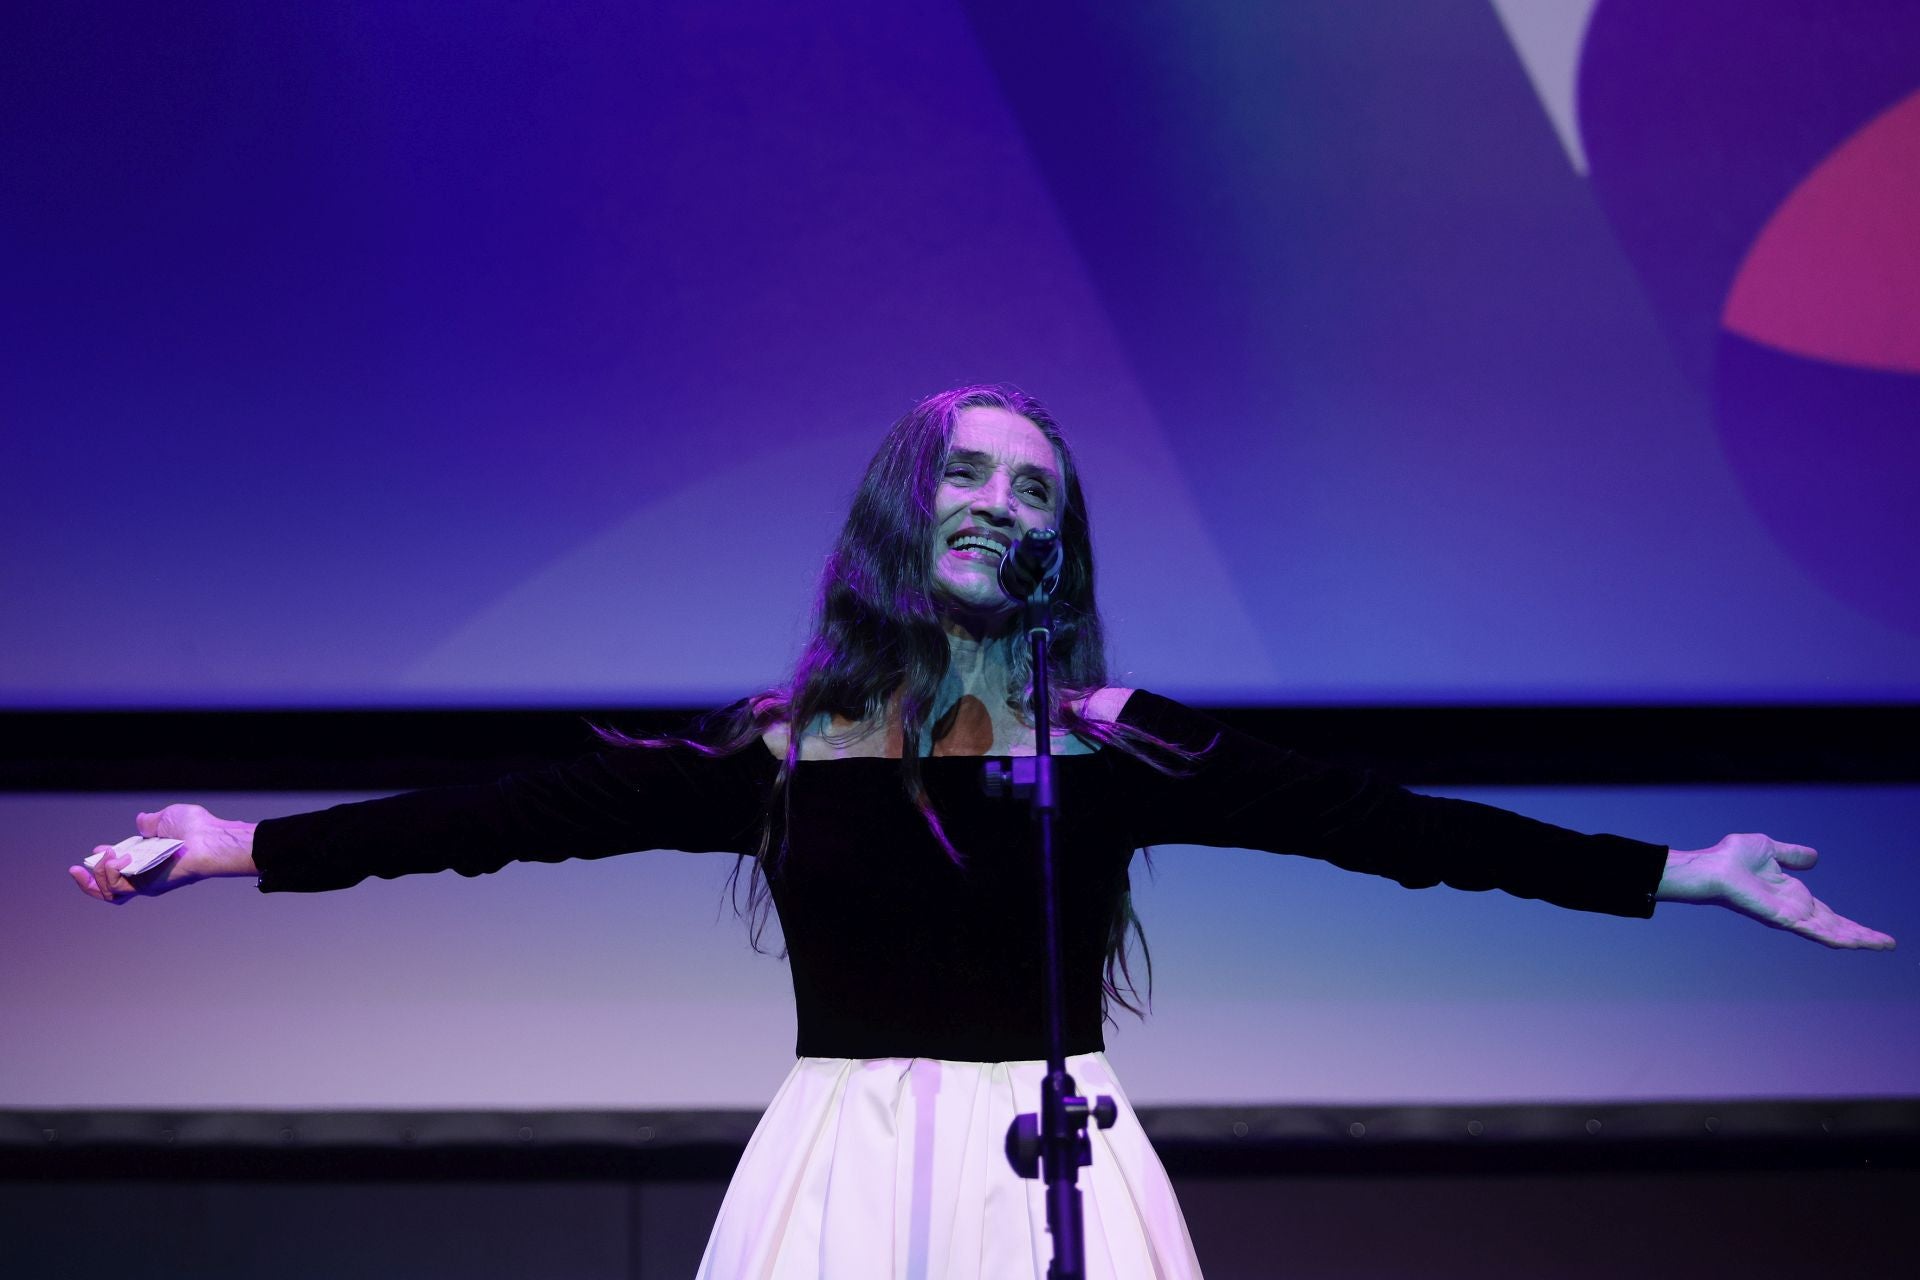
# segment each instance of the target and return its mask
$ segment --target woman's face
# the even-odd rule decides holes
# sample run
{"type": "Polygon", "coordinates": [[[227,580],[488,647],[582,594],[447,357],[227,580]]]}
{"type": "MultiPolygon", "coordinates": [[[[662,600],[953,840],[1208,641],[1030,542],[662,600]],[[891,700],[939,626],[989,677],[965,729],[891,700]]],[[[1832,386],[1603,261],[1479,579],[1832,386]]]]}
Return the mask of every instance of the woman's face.
{"type": "Polygon", "coordinates": [[[972,406],[959,411],[934,499],[934,593],[947,612],[967,620],[983,620],[1009,611],[1014,607],[999,587],[998,570],[1003,553],[1028,530],[1055,526],[1063,497],[1062,464],[1052,444],[1033,422],[1008,410],[993,406],[972,406]]]}

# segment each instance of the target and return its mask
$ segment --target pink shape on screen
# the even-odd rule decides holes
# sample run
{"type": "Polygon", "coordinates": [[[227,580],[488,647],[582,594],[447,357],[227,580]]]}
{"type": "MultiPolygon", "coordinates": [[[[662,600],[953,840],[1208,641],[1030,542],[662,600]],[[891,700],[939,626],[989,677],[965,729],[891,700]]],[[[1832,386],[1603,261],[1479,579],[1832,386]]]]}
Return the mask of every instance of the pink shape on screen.
{"type": "Polygon", "coordinates": [[[1756,239],[1736,275],[1721,317],[1726,328],[1747,338],[1797,355],[1892,372],[1920,372],[1920,92],[1916,92],[1875,118],[1827,156],[1782,203],[1756,239]]]}

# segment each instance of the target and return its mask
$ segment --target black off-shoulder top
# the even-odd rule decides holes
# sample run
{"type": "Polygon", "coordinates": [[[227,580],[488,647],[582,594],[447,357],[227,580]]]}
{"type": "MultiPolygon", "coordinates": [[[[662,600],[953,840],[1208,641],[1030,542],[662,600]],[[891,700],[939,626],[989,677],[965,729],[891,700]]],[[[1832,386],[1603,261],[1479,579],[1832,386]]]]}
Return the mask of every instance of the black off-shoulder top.
{"type": "MultiPolygon", "coordinates": [[[[986,794],[982,757],[939,756],[923,761],[926,788],[962,863],[941,848],[900,785],[897,759],[858,758],[800,763],[792,784],[790,833],[768,879],[789,953],[801,1056],[1022,1060],[1044,1058],[1040,908],[1024,804],[986,794]]],[[[1055,849],[1062,872],[1068,1054],[1102,1049],[1102,971],[1108,938],[1133,852],[1147,845],[1198,844],[1310,856],[1412,886],[1499,890],[1580,910],[1649,917],[1665,860],[1665,848],[1613,835],[1584,835],[1473,802],[1416,795],[1362,771],[1332,768],[1234,731],[1191,709],[1143,690],[1128,698],[1119,722],[1203,754],[1171,775],[1115,748],[1056,758],[1061,801],[1055,849]]],[[[478,876],[515,861],[556,861],[651,849],[749,854],[758,847],[778,762],[755,744],[731,756],[710,757],[686,748],[612,750],[487,784],[411,793],[260,822],[253,847],[262,891],[324,891],[380,877],[449,870],[478,876]]]]}

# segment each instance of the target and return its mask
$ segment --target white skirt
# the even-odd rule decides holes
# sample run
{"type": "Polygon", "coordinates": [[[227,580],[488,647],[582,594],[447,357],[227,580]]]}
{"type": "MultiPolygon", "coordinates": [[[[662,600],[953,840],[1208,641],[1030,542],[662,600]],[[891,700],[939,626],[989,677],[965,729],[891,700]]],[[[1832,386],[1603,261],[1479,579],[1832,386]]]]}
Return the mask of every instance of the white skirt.
{"type": "MultiPolygon", "coordinates": [[[[801,1058],[757,1125],[728,1189],[698,1274],[701,1280],[1044,1280],[1051,1252],[1042,1182],[1016,1177],[1004,1154],[1004,1134],[1017,1112],[1037,1109],[1045,1062],[962,1062],[925,1059],[801,1058]]],[[[1104,1053],[1070,1057],[1067,1066],[1082,1096],[1111,1095],[1120,1113],[1112,1129],[1092,1129],[1093,1164],[1080,1170],[1088,1280],[1198,1280],[1200,1270],[1168,1177],[1116,1081],[1104,1053]]]]}

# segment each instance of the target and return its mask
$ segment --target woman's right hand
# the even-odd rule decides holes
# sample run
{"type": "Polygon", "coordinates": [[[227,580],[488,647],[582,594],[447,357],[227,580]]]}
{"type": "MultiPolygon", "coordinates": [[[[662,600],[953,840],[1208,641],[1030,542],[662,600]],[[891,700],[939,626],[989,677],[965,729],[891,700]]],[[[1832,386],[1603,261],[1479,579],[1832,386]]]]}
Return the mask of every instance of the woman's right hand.
{"type": "Polygon", "coordinates": [[[120,873],[127,859],[108,845],[97,846],[93,852],[103,855],[92,869],[80,864],[69,867],[69,873],[81,890],[99,901],[118,904],[137,896],[154,896],[205,878],[257,874],[252,858],[253,823],[222,820],[197,804],[173,804],[153,813],[138,813],[135,824],[138,835],[182,840],[183,846],[157,867],[130,879],[120,873]]]}

